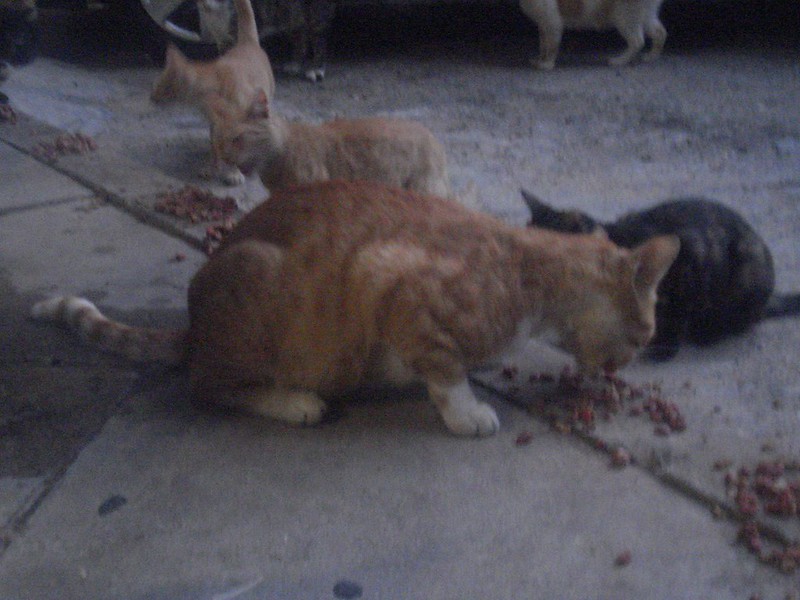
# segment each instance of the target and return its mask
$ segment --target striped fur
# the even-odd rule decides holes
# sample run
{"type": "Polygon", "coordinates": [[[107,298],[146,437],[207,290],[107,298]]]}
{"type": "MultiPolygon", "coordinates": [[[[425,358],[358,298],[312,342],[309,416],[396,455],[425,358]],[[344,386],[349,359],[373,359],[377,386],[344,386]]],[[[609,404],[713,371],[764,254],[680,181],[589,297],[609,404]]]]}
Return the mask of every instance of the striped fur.
{"type": "Polygon", "coordinates": [[[82,338],[100,349],[126,357],[137,362],[163,362],[169,364],[180,364],[184,358],[186,347],[186,331],[132,327],[109,319],[102,314],[93,303],[86,299],[73,296],[60,296],[36,303],[31,310],[31,317],[37,320],[60,323],[79,333],[82,338]]]}

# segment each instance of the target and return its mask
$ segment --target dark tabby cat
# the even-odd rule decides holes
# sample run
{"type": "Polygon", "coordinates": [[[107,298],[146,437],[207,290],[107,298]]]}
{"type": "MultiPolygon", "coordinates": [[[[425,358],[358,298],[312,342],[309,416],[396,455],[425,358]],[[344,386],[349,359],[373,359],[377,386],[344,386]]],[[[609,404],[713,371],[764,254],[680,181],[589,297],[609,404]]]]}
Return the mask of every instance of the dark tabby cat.
{"type": "Polygon", "coordinates": [[[739,333],[763,318],[800,314],[800,294],[782,295],[774,293],[774,269],[771,254],[766,244],[740,215],[720,203],[708,199],[692,197],[670,200],[643,211],[626,214],[613,223],[600,223],[584,213],[574,210],[558,211],[545,204],[528,191],[522,189],[522,194],[531,212],[530,225],[563,232],[579,233],[604,232],[612,242],[624,247],[633,247],[654,235],[675,234],[680,238],[681,244],[679,255],[660,284],[656,318],[656,335],[648,350],[648,355],[657,359],[668,359],[676,354],[682,341],[687,340],[699,344],[711,343],[729,335],[739,333]]]}
{"type": "MultiPolygon", "coordinates": [[[[324,78],[328,34],[335,12],[335,0],[254,0],[252,4],[263,37],[288,36],[290,48],[289,60],[281,65],[282,70],[295,75],[301,75],[312,81],[318,81],[324,78]]],[[[233,22],[234,16],[229,0],[199,0],[198,5],[201,27],[205,35],[215,40],[220,48],[229,45],[235,37],[233,22]]]]}
{"type": "MultiPolygon", "coordinates": [[[[36,56],[38,39],[37,20],[37,10],[34,0],[0,0],[0,63],[5,60],[14,65],[21,65],[29,63],[36,56]]],[[[4,79],[5,67],[0,64],[0,80],[4,79]]]]}

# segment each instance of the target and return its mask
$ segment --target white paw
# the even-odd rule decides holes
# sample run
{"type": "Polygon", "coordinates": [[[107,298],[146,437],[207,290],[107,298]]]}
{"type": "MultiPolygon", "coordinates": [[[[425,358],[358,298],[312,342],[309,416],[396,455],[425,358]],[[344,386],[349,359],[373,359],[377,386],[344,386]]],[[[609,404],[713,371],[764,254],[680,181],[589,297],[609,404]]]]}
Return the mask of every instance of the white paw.
{"type": "Polygon", "coordinates": [[[468,436],[491,436],[499,430],[499,421],[494,409],[484,402],[477,401],[472,405],[465,407],[459,407],[449,406],[441,413],[447,427],[453,434],[468,436]]]}
{"type": "Polygon", "coordinates": [[[555,59],[548,59],[534,58],[530,60],[531,65],[537,69],[542,70],[552,70],[555,65],[555,59]]]}
{"type": "Polygon", "coordinates": [[[241,185],[245,183],[246,179],[239,169],[235,168],[234,169],[221,173],[220,177],[223,183],[229,186],[237,186],[241,185]]]}
{"type": "Polygon", "coordinates": [[[325,402],[316,394],[312,392],[286,392],[278,412],[275,416],[289,423],[299,425],[311,425],[319,423],[326,411],[327,407],[325,402]]]}
{"type": "Polygon", "coordinates": [[[325,68],[317,68],[315,69],[308,69],[305,73],[305,78],[313,82],[317,82],[323,80],[325,76],[325,68]]]}

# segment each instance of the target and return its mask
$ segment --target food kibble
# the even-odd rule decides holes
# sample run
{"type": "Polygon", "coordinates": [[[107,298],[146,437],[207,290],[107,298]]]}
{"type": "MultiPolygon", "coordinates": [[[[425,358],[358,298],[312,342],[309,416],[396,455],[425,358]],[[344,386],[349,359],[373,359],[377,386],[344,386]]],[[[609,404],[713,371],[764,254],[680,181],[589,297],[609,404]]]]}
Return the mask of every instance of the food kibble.
{"type": "Polygon", "coordinates": [[[618,567],[624,567],[630,564],[632,559],[632,555],[631,551],[626,549],[621,552],[616,556],[614,561],[614,565],[618,567]]]}
{"type": "Polygon", "coordinates": [[[12,107],[4,104],[0,106],[0,123],[16,124],[17,120],[17,117],[16,113],[12,107]]]}
{"type": "Polygon", "coordinates": [[[527,431],[521,431],[516,438],[515,443],[518,446],[525,446],[530,444],[533,438],[532,432],[527,431]]]}
{"type": "Polygon", "coordinates": [[[231,197],[219,197],[210,192],[193,185],[186,185],[178,190],[165,192],[158,195],[154,208],[158,212],[171,215],[183,220],[193,223],[217,221],[221,221],[232,216],[237,208],[235,199],[231,197]]]}
{"type": "Polygon", "coordinates": [[[631,462],[631,456],[627,449],[623,447],[616,447],[611,454],[611,463],[613,467],[618,468],[622,468],[628,466],[631,462]]]}
{"type": "Polygon", "coordinates": [[[89,136],[79,132],[59,135],[51,141],[39,142],[32,150],[33,155],[47,162],[54,162],[61,157],[70,154],[83,154],[97,150],[97,144],[95,140],[89,136]]]}

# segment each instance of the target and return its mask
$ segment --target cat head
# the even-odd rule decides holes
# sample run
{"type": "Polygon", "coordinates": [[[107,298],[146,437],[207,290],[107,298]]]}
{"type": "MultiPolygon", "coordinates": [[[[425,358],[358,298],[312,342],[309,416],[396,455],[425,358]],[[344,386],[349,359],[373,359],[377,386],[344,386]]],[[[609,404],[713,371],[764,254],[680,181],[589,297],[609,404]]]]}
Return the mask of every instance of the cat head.
{"type": "Polygon", "coordinates": [[[558,329],[557,345],[573,355],[582,371],[592,374],[600,370],[612,372],[626,365],[649,343],[655,332],[655,311],[657,296],[657,287],[677,256],[681,245],[677,236],[656,236],[632,250],[621,248],[609,241],[592,235],[564,236],[558,235],[555,244],[563,244],[565,253],[570,255],[568,273],[559,273],[557,306],[553,310],[557,313],[558,329]]]}
{"type": "Polygon", "coordinates": [[[188,59],[171,43],[167,48],[164,68],[154,84],[150,98],[153,103],[165,103],[183,100],[191,90],[188,72],[190,67],[188,59]]]}
{"type": "Polygon", "coordinates": [[[217,156],[228,164],[237,165],[245,175],[259,168],[266,157],[267,151],[258,141],[263,140],[271,140],[275,137],[274,124],[270,118],[269,100],[265,90],[258,89],[249,107],[243,112],[219,97],[208,98],[207,106],[212,125],[212,142],[217,156]]]}
{"type": "Polygon", "coordinates": [[[584,213],[574,210],[558,211],[543,202],[533,194],[525,189],[520,189],[521,193],[531,215],[528,225],[567,233],[593,233],[601,235],[604,230],[599,223],[584,213]]]}

